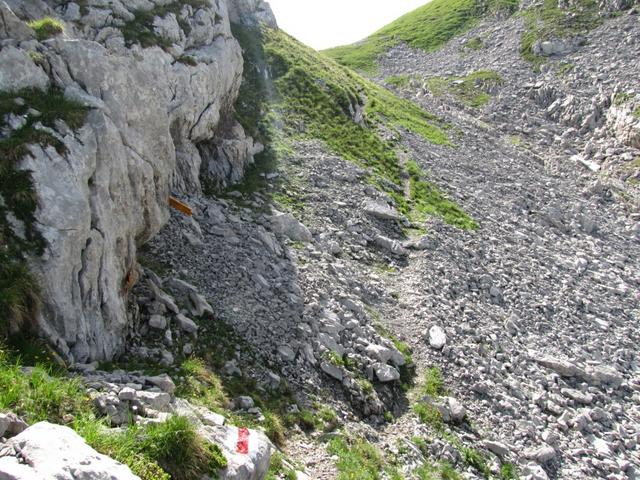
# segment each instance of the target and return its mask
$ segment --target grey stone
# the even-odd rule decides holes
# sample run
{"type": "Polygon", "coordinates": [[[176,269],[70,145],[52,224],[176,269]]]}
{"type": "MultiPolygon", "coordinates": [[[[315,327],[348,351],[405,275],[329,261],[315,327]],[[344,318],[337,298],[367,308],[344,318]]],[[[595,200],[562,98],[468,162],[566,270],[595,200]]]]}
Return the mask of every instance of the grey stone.
{"type": "Polygon", "coordinates": [[[140,391],[137,394],[137,398],[140,402],[149,407],[153,409],[158,411],[165,412],[169,411],[169,406],[171,401],[171,397],[168,393],[162,392],[140,391]]]}
{"type": "Polygon", "coordinates": [[[58,479],[62,480],[85,479],[140,480],[128,467],[104,455],[100,454],[86,444],[84,440],[79,435],[69,428],[44,422],[40,422],[30,427],[3,445],[3,454],[0,458],[0,475],[7,480],[58,479]],[[28,462],[23,461],[28,457],[28,462]]]}
{"type": "Polygon", "coordinates": [[[165,374],[149,377],[145,377],[147,383],[149,383],[158,387],[165,392],[169,394],[173,394],[176,388],[175,384],[169,375],[165,374]]]}
{"type": "Polygon", "coordinates": [[[386,383],[398,380],[400,379],[400,373],[394,367],[380,363],[376,363],[373,367],[377,380],[382,383],[386,383]]]}
{"type": "Polygon", "coordinates": [[[181,314],[177,314],[175,318],[178,325],[181,330],[187,333],[192,335],[197,334],[199,328],[195,322],[181,314]]]}
{"type": "Polygon", "coordinates": [[[341,369],[337,366],[323,360],[320,365],[321,370],[331,377],[341,382],[343,378],[343,373],[341,369]]]}
{"type": "Polygon", "coordinates": [[[125,387],[120,390],[120,391],[118,395],[118,398],[123,401],[132,401],[136,399],[136,392],[133,388],[125,387]]]}
{"type": "Polygon", "coordinates": [[[291,214],[274,211],[271,219],[271,223],[273,230],[275,233],[286,237],[293,241],[307,242],[311,242],[313,238],[308,228],[301,223],[291,214]]]}
{"type": "Polygon", "coordinates": [[[396,220],[398,221],[402,219],[402,216],[398,213],[396,209],[391,207],[387,204],[376,201],[371,200],[366,203],[363,207],[363,211],[367,214],[380,219],[396,220]]]}
{"type": "Polygon", "coordinates": [[[149,320],[149,326],[155,329],[162,330],[166,329],[167,325],[167,321],[165,317],[161,315],[152,315],[149,320]]]}
{"type": "Polygon", "coordinates": [[[440,326],[435,325],[430,328],[429,333],[429,343],[432,348],[436,350],[442,350],[446,344],[447,340],[446,334],[440,326]]]}
{"type": "Polygon", "coordinates": [[[49,78],[42,69],[35,65],[25,52],[13,47],[9,46],[3,48],[0,52],[0,65],[3,65],[0,69],[0,91],[16,91],[28,87],[44,90],[49,86],[49,78]]]}

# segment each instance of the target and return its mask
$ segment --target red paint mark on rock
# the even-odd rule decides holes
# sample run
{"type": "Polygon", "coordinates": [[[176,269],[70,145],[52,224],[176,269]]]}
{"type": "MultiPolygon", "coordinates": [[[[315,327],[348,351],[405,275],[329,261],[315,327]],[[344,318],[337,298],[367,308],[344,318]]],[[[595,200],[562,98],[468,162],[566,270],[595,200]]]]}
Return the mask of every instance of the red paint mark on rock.
{"type": "Polygon", "coordinates": [[[246,428],[238,428],[238,432],[237,453],[244,454],[249,454],[249,430],[246,428]]]}

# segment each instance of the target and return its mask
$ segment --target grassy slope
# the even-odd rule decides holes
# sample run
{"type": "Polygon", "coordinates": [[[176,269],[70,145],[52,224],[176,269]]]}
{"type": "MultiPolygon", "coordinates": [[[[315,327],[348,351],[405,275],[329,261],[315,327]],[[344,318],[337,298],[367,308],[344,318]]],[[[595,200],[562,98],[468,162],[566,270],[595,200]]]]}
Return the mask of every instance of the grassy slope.
{"type": "Polygon", "coordinates": [[[533,51],[533,45],[539,40],[545,40],[558,37],[563,38],[585,33],[601,24],[603,18],[598,12],[598,4],[596,0],[579,0],[575,2],[575,7],[567,10],[559,9],[557,0],[544,0],[541,4],[525,12],[524,16],[526,31],[522,36],[521,43],[521,53],[524,59],[536,65],[543,62],[544,58],[536,56],[533,51]]]}
{"type": "Polygon", "coordinates": [[[368,181],[390,195],[401,211],[415,221],[420,221],[428,214],[439,215],[452,224],[464,228],[474,228],[475,224],[462,210],[443,196],[435,187],[426,181],[426,175],[415,164],[403,165],[397,151],[399,147],[397,140],[404,129],[420,135],[434,144],[446,145],[450,143],[446,126],[436,117],[426,112],[413,103],[400,98],[388,91],[298,42],[283,32],[267,29],[263,31],[235,27],[248,54],[255,57],[253,63],[268,68],[273,78],[273,83],[266,82],[258,69],[253,71],[250,64],[237,108],[238,117],[248,130],[269,146],[282,141],[282,137],[291,138],[312,138],[322,140],[332,152],[369,170],[368,181]],[[363,122],[355,122],[353,112],[358,109],[364,110],[363,122]],[[403,178],[411,178],[409,195],[404,195],[403,178]],[[390,129],[395,140],[382,137],[381,128],[390,129]],[[256,51],[256,45],[262,45],[261,51],[256,51]],[[256,125],[255,118],[263,118],[256,125]]]}
{"type": "Polygon", "coordinates": [[[323,52],[340,63],[355,69],[369,73],[375,72],[377,57],[392,47],[403,42],[414,48],[418,48],[427,51],[433,51],[441,47],[449,40],[469,29],[487,12],[503,9],[514,11],[518,4],[518,0],[489,0],[485,2],[477,0],[433,0],[425,5],[401,17],[364,40],[352,45],[337,47],[323,52]]]}

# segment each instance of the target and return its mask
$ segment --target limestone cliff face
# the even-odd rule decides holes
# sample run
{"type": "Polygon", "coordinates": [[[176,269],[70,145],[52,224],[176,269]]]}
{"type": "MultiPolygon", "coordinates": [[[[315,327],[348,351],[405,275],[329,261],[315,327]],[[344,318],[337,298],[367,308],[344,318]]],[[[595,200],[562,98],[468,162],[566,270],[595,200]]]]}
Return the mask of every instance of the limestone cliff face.
{"type": "Polygon", "coordinates": [[[54,148],[32,145],[20,168],[32,170],[38,198],[37,220],[48,245],[44,257],[33,259],[32,265],[42,284],[45,302],[38,327],[70,359],[77,361],[109,359],[122,350],[127,324],[126,304],[128,290],[136,278],[136,248],[157,233],[167,220],[169,192],[198,191],[203,161],[220,187],[241,177],[256,148],[233,119],[232,110],[242,78],[242,51],[231,33],[227,0],[209,0],[170,2],[163,0],[57,2],[52,0],[0,0],[0,91],[17,91],[27,87],[61,89],[67,98],[78,101],[90,108],[84,126],[75,133],[61,122],[52,133],[66,145],[67,154],[59,154],[54,148]],[[58,19],[64,24],[64,33],[41,41],[25,23],[46,16],[58,19]],[[224,157],[230,142],[244,154],[239,160],[224,157]]]}

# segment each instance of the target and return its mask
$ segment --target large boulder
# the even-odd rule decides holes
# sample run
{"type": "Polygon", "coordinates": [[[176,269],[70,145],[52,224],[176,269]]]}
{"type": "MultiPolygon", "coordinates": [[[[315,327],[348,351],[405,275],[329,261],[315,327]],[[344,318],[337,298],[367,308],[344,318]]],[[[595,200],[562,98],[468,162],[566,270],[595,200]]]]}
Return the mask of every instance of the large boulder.
{"type": "Polygon", "coordinates": [[[100,454],[86,444],[83,438],[69,428],[45,422],[41,422],[30,427],[0,447],[0,477],[4,480],[28,480],[45,479],[68,480],[140,480],[127,467],[104,455],[100,454]]]}
{"type": "Polygon", "coordinates": [[[260,480],[265,476],[269,468],[274,447],[264,433],[259,431],[231,426],[219,425],[213,426],[209,425],[200,428],[199,433],[207,440],[221,447],[228,464],[226,469],[221,472],[220,479],[225,480],[260,480]]]}
{"type": "Polygon", "coordinates": [[[286,237],[293,241],[307,242],[311,242],[313,238],[309,230],[291,214],[274,211],[270,221],[273,229],[276,234],[286,237]]]}

